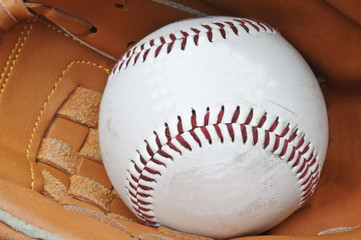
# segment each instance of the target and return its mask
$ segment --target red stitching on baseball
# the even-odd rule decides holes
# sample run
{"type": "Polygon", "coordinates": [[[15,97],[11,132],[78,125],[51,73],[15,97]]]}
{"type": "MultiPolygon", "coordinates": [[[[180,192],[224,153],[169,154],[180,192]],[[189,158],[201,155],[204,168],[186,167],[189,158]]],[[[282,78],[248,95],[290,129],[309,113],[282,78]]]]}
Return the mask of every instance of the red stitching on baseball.
{"type": "Polygon", "coordinates": [[[192,109],[191,123],[193,130],[197,125],[196,113],[194,109],[192,109]]]}
{"type": "Polygon", "coordinates": [[[224,24],[217,22],[214,23],[214,24],[220,27],[219,30],[223,38],[226,39],[226,32],[224,28],[226,26],[224,24]]]}
{"type": "Polygon", "coordinates": [[[263,145],[263,148],[267,148],[269,146],[270,140],[270,135],[268,130],[266,130],[265,133],[265,137],[263,145]]]}
{"type": "Polygon", "coordinates": [[[253,145],[257,144],[258,142],[258,128],[256,127],[252,127],[252,131],[253,141],[253,145]]]}
{"type": "Polygon", "coordinates": [[[180,116],[178,116],[178,124],[177,125],[178,133],[181,134],[184,132],[183,129],[182,120],[180,116]]]}
{"type": "Polygon", "coordinates": [[[252,120],[253,116],[253,108],[252,108],[249,113],[246,119],[244,124],[247,125],[249,125],[252,120]]]}
{"type": "Polygon", "coordinates": [[[202,125],[208,125],[209,123],[209,119],[210,115],[209,108],[207,108],[207,113],[205,115],[204,120],[204,124],[202,125]]]}
{"type": "Polygon", "coordinates": [[[177,135],[175,138],[183,147],[191,151],[192,149],[188,142],[180,135],[177,135]]]}
{"type": "Polygon", "coordinates": [[[239,22],[241,27],[248,33],[249,33],[249,29],[245,24],[246,22],[242,20],[238,19],[235,19],[233,20],[239,22]]]}
{"type": "Polygon", "coordinates": [[[253,28],[254,26],[254,29],[258,32],[260,32],[260,27],[259,29],[260,25],[258,24],[259,23],[255,24],[251,21],[245,20],[243,20],[244,22],[250,24],[253,28]]]}
{"type": "Polygon", "coordinates": [[[193,36],[193,40],[196,46],[198,45],[199,35],[201,31],[197,29],[193,28],[190,29],[196,34],[193,36]]]}
{"type": "Polygon", "coordinates": [[[238,36],[238,30],[234,24],[234,23],[227,21],[224,22],[229,25],[232,30],[235,34],[236,35],[238,36]]]}
{"type": "Polygon", "coordinates": [[[204,126],[200,127],[200,128],[205,137],[209,142],[210,144],[211,142],[211,137],[208,131],[206,126],[204,126]]]}
{"type": "Polygon", "coordinates": [[[297,147],[295,148],[298,149],[304,144],[304,138],[303,136],[299,143],[297,147]]]}
{"type": "Polygon", "coordinates": [[[275,138],[275,143],[273,149],[274,152],[279,148],[280,138],[279,134],[278,136],[277,134],[275,138]]]}
{"type": "Polygon", "coordinates": [[[164,151],[162,150],[158,150],[158,154],[162,156],[163,157],[171,159],[174,159],[170,156],[172,155],[170,155],[164,151]]]}
{"type": "Polygon", "coordinates": [[[195,134],[194,130],[191,130],[189,131],[194,140],[198,143],[199,147],[202,147],[201,141],[200,140],[196,134],[195,134]]]}
{"type": "Polygon", "coordinates": [[[168,45],[167,50],[168,55],[172,49],[174,44],[177,39],[175,35],[174,34],[170,34],[169,36],[171,40],[171,41],[168,45]]]}
{"type": "Polygon", "coordinates": [[[184,50],[186,45],[187,39],[189,36],[189,34],[187,32],[181,31],[181,33],[183,36],[181,44],[181,50],[184,50]]]}
{"type": "Polygon", "coordinates": [[[149,144],[148,141],[145,140],[146,145],[146,149],[149,155],[152,156],[154,155],[154,153],[149,144]]]}
{"type": "Polygon", "coordinates": [[[262,148],[266,149],[270,143],[270,134],[274,134],[274,140],[273,153],[282,158],[291,146],[291,153],[286,162],[293,162],[291,167],[294,168],[300,167],[297,171],[297,176],[301,183],[302,193],[300,197],[300,204],[303,205],[311,198],[319,179],[319,163],[314,170],[311,169],[317,161],[314,148],[311,152],[311,144],[307,143],[305,147],[301,147],[305,145],[305,138],[304,134],[299,140],[298,143],[294,142],[298,137],[297,129],[292,132],[288,138],[286,137],[290,130],[290,123],[286,124],[279,135],[274,132],[279,124],[279,118],[277,117],[268,130],[263,128],[264,124],[268,117],[266,112],[255,125],[251,124],[254,116],[253,109],[250,110],[243,123],[237,123],[240,113],[239,105],[234,112],[230,123],[222,123],[225,110],[223,105],[218,113],[216,124],[209,124],[209,116],[210,112],[208,107],[204,119],[204,125],[198,126],[196,120],[196,112],[193,108],[190,120],[193,129],[184,131],[181,117],[178,116],[177,128],[178,132],[177,136],[172,137],[169,130],[168,124],[165,124],[165,134],[167,141],[165,144],[161,144],[158,136],[155,132],[155,141],[158,149],[152,150],[148,142],[145,139],[146,147],[146,151],[149,155],[149,159],[147,163],[138,150],[140,162],[132,161],[135,172],[128,171],[131,177],[127,179],[129,186],[127,189],[132,202],[132,206],[139,218],[143,220],[146,224],[153,226],[158,226],[156,219],[151,214],[151,209],[152,203],[147,199],[152,197],[150,192],[154,190],[148,183],[156,182],[153,176],[162,174],[157,170],[153,169],[148,165],[152,163],[166,168],[166,164],[161,160],[154,159],[157,154],[173,161],[172,154],[166,151],[164,147],[168,146],[181,155],[181,151],[170,142],[175,139],[183,148],[192,151],[191,144],[182,136],[186,133],[189,133],[201,149],[202,145],[199,137],[194,130],[198,128],[211,145],[212,139],[207,127],[214,127],[218,137],[222,143],[225,137],[221,130],[220,125],[225,125],[232,141],[234,141],[235,136],[234,131],[235,124],[239,125],[239,129],[244,144],[248,141],[247,127],[251,127],[251,137],[253,146],[259,142],[259,130],[263,129],[265,136],[262,148]],[[274,153],[281,148],[281,142],[284,144],[281,153],[274,153]],[[310,152],[307,160],[305,155],[310,152]],[[144,181],[141,184],[139,180],[144,181]]]}
{"type": "Polygon", "coordinates": [[[219,123],[218,123],[214,125],[215,130],[218,136],[221,141],[222,144],[224,141],[224,139],[220,128],[219,127],[219,123]]]}
{"type": "Polygon", "coordinates": [[[247,141],[247,132],[246,128],[244,124],[241,124],[241,132],[243,140],[243,143],[246,143],[247,141]]]}
{"type": "Polygon", "coordinates": [[[267,118],[267,114],[265,113],[260,120],[257,126],[258,128],[262,128],[264,123],[265,123],[265,122],[267,118]]]}
{"type": "Polygon", "coordinates": [[[126,57],[129,58],[131,51],[127,51],[126,53],[126,57]]]}
{"type": "Polygon", "coordinates": [[[213,38],[213,34],[212,30],[213,30],[211,26],[207,25],[203,25],[201,26],[205,28],[209,31],[207,31],[207,35],[209,42],[212,42],[213,38]]]}
{"type": "MultiPolygon", "coordinates": [[[[143,63],[145,61],[150,51],[150,49],[149,49],[145,50],[145,51],[143,55],[143,63]]],[[[120,71],[121,67],[121,65],[118,70],[120,71]]]]}
{"type": "Polygon", "coordinates": [[[234,131],[232,125],[233,124],[226,124],[228,132],[231,138],[231,140],[233,143],[235,138],[234,131]]]}
{"type": "Polygon", "coordinates": [[[217,123],[221,123],[224,115],[224,106],[222,106],[217,118],[217,123]]]}
{"type": "Polygon", "coordinates": [[[231,123],[236,123],[238,119],[240,112],[240,108],[238,105],[232,117],[231,123]]]}
{"type": "Polygon", "coordinates": [[[166,53],[169,54],[173,50],[176,41],[180,41],[181,50],[185,50],[188,41],[186,40],[190,37],[192,38],[195,45],[198,46],[199,41],[201,34],[205,34],[208,41],[212,43],[215,33],[219,33],[225,40],[232,31],[237,37],[239,34],[240,30],[244,30],[246,33],[250,34],[252,28],[257,32],[261,32],[261,29],[266,32],[271,33],[278,33],[278,30],[265,23],[258,20],[250,19],[236,18],[231,20],[214,22],[210,24],[203,24],[198,27],[199,28],[193,27],[187,30],[182,30],[178,33],[170,33],[167,37],[161,36],[156,39],[151,39],[148,43],[144,43],[139,47],[135,47],[123,54],[122,56],[112,70],[113,75],[117,71],[128,68],[133,58],[132,66],[139,62],[141,54],[143,63],[149,57],[149,53],[151,49],[155,48],[154,54],[154,58],[157,58],[162,51],[163,48],[166,48],[166,53]],[[228,28],[231,31],[227,31],[228,28]]]}
{"type": "Polygon", "coordinates": [[[267,28],[271,31],[275,31],[279,33],[279,30],[276,28],[272,26],[265,22],[259,20],[257,19],[249,18],[247,19],[251,20],[255,22],[267,31],[267,29],[265,28],[267,28]]]}

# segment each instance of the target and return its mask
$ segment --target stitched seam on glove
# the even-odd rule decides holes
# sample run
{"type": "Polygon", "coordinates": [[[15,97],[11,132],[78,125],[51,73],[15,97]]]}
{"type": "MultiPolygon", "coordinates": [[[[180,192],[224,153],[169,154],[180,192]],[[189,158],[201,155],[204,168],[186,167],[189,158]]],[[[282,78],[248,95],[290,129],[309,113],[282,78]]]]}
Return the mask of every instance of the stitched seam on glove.
{"type": "Polygon", "coordinates": [[[103,70],[107,73],[109,73],[109,69],[101,65],[88,61],[82,60],[77,60],[79,61],[74,61],[69,64],[65,70],[63,70],[62,74],[59,78],[57,82],[56,81],[53,88],[50,92],[47,98],[47,102],[44,102],[43,107],[40,111],[39,114],[36,119],[37,119],[35,123],[31,134],[26,152],[26,158],[29,162],[31,169],[31,180],[32,178],[31,188],[35,187],[34,186],[34,176],[33,171],[34,173],[33,164],[30,158],[30,151],[32,147],[34,137],[39,124],[41,120],[43,114],[47,106],[50,99],[51,99],[55,92],[57,88],[59,83],[62,81],[63,77],[68,70],[75,65],[80,64],[84,64],[91,65],[98,68],[103,70]]]}

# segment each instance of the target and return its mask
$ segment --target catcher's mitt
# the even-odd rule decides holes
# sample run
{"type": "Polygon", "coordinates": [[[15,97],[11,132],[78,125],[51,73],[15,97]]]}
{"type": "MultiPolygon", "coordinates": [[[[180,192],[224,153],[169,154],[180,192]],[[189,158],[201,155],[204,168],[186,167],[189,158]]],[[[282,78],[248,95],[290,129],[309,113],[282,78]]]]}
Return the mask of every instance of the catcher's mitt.
{"type": "Polygon", "coordinates": [[[324,77],[321,84],[328,106],[330,129],[330,146],[318,189],[309,203],[280,225],[269,231],[266,236],[248,237],[254,239],[361,239],[360,220],[361,179],[358,175],[361,166],[358,162],[360,123],[361,114],[357,110],[360,106],[359,80],[361,75],[359,47],[361,40],[361,33],[359,29],[361,4],[354,0],[346,4],[336,0],[318,1],[260,1],[256,0],[226,1],[117,0],[67,1],[52,0],[32,1],[0,0],[0,63],[1,67],[0,85],[0,237],[8,239],[203,239],[163,227],[153,228],[145,226],[127,209],[114,190],[105,172],[98,146],[97,127],[99,105],[107,77],[116,61],[124,51],[149,33],[168,23],[181,19],[207,15],[228,15],[257,18],[276,26],[280,31],[305,57],[317,73],[324,77]]]}

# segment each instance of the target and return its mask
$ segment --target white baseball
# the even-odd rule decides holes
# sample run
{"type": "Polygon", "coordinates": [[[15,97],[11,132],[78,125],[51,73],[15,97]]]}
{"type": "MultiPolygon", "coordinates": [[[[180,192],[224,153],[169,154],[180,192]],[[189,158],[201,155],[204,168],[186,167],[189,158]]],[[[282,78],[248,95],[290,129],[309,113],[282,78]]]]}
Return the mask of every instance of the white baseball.
{"type": "Polygon", "coordinates": [[[136,215],[150,226],[165,226],[190,233],[217,238],[222,238],[260,233],[278,224],[307,202],[315,190],[326,155],[328,140],[328,123],[325,103],[317,81],[311,70],[297,51],[273,27],[255,20],[231,17],[208,17],[177,22],[164,27],[146,37],[124,55],[113,69],[106,87],[101,105],[99,127],[101,153],[109,176],[115,188],[123,200],[136,215]]]}

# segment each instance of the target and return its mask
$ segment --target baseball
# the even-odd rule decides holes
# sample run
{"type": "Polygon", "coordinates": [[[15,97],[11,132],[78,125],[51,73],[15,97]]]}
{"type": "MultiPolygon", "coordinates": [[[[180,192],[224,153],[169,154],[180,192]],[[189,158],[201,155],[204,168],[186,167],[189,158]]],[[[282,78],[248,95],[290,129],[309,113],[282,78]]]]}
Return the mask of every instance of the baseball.
{"type": "Polygon", "coordinates": [[[219,239],[261,233],[278,224],[306,203],[314,193],[325,158],[328,142],[328,121],[325,103],[318,82],[304,59],[280,34],[276,29],[265,23],[255,20],[231,17],[208,17],[186,20],[168,25],[147,36],[122,56],[111,73],[101,103],[99,126],[100,147],[106,170],[114,187],[126,204],[145,224],[156,227],[165,226],[190,233],[219,239]]]}

